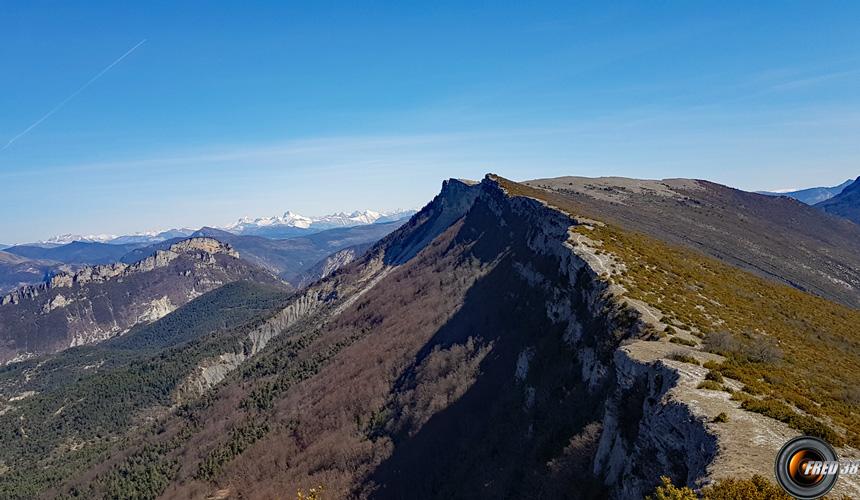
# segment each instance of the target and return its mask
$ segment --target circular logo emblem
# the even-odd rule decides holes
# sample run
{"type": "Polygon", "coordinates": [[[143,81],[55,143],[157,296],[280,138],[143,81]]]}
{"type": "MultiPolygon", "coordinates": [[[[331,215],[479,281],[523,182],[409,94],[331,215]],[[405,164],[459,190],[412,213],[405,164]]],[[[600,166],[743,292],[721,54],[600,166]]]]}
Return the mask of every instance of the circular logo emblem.
{"type": "Polygon", "coordinates": [[[821,439],[806,436],[792,439],[783,446],[777,454],[775,468],[775,475],[778,482],[789,494],[801,500],[814,499],[820,498],[832,489],[838,477],[839,471],[839,464],[837,456],[832,447],[821,439]]]}

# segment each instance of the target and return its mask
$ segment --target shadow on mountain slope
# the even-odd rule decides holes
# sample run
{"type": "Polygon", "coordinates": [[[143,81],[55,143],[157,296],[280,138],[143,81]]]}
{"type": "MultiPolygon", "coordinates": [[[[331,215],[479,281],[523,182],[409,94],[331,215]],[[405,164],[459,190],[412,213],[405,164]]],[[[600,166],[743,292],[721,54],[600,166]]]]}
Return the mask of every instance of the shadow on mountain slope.
{"type": "MultiPolygon", "coordinates": [[[[494,269],[471,287],[462,306],[417,353],[414,361],[398,378],[389,395],[387,409],[389,419],[370,432],[375,439],[386,435],[394,444],[393,454],[377,467],[364,486],[371,496],[381,498],[575,498],[600,496],[598,484],[590,472],[599,433],[599,424],[606,392],[601,389],[589,393],[583,383],[577,353],[563,340],[566,323],[553,323],[546,314],[547,304],[552,298],[545,287],[530,285],[517,270],[525,262],[549,276],[559,276],[557,260],[536,258],[528,249],[503,245],[511,242],[499,231],[478,232],[493,214],[476,207],[457,236],[457,244],[472,245],[468,255],[483,262],[498,261],[494,269]],[[426,418],[422,412],[441,394],[453,402],[426,418]]],[[[581,296],[574,296],[573,306],[588,333],[607,331],[600,319],[590,319],[581,296]]],[[[527,227],[512,227],[512,232],[527,231],[527,227]]]]}

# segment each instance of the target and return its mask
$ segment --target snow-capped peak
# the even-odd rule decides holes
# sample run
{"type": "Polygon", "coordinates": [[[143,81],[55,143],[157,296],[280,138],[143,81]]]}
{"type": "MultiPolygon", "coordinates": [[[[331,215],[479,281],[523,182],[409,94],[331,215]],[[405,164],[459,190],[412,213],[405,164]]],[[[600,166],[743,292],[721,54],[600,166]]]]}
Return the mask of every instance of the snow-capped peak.
{"type": "MultiPolygon", "coordinates": [[[[219,228],[232,233],[243,235],[254,235],[272,238],[284,238],[330,229],[396,221],[414,214],[416,210],[398,210],[387,212],[382,212],[371,210],[359,210],[348,213],[342,212],[322,216],[308,217],[288,210],[280,216],[262,217],[253,218],[248,216],[240,218],[236,223],[219,228]]],[[[93,234],[89,235],[71,234],[59,235],[34,244],[48,246],[58,246],[78,241],[117,244],[142,244],[155,243],[178,237],[187,237],[194,233],[194,229],[182,228],[131,233],[119,236],[106,234],[93,234]]]]}
{"type": "Polygon", "coordinates": [[[52,237],[48,239],[34,243],[35,245],[52,246],[56,246],[65,245],[74,242],[101,243],[115,244],[146,243],[157,243],[172,238],[190,236],[194,231],[193,229],[185,228],[176,228],[162,231],[158,230],[138,232],[116,236],[118,235],[102,234],[83,235],[77,234],[64,234],[52,237]]]}
{"type": "Polygon", "coordinates": [[[331,227],[337,227],[339,226],[346,227],[358,225],[371,224],[384,215],[380,213],[370,210],[356,211],[350,213],[341,212],[334,214],[314,218],[314,222],[318,225],[327,225],[331,227]]]}
{"type": "Polygon", "coordinates": [[[308,228],[313,223],[313,219],[288,211],[281,216],[263,217],[254,218],[246,216],[241,218],[234,224],[224,227],[225,230],[236,232],[241,232],[246,229],[273,226],[285,226],[301,228],[308,228]]]}
{"type": "Polygon", "coordinates": [[[310,217],[301,215],[291,211],[287,211],[281,216],[252,218],[248,217],[243,217],[233,224],[221,228],[238,234],[253,234],[263,231],[269,233],[276,228],[289,228],[319,230],[341,227],[347,227],[370,224],[380,221],[396,220],[401,213],[405,217],[415,211],[397,211],[389,213],[367,210],[358,210],[348,213],[342,212],[321,216],[310,217]]]}
{"type": "Polygon", "coordinates": [[[69,233],[55,236],[43,241],[39,242],[40,243],[48,245],[63,245],[77,241],[105,243],[111,241],[117,237],[114,235],[100,234],[86,235],[74,234],[69,233]]]}
{"type": "Polygon", "coordinates": [[[288,210],[288,211],[284,213],[282,219],[286,225],[303,228],[309,228],[312,224],[314,222],[312,218],[306,217],[288,210]]]}

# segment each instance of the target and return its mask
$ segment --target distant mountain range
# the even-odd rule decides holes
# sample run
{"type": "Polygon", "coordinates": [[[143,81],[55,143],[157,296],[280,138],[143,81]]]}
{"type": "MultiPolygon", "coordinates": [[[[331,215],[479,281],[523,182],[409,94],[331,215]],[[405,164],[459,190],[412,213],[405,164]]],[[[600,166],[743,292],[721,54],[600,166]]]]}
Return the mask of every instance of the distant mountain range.
{"type": "Polygon", "coordinates": [[[288,211],[281,216],[265,217],[253,219],[246,217],[229,226],[217,228],[232,234],[258,236],[276,239],[288,238],[301,235],[306,235],[330,229],[391,222],[409,217],[414,214],[415,210],[400,210],[388,213],[377,212],[369,210],[346,213],[342,212],[319,217],[308,217],[288,211]]]}
{"type": "Polygon", "coordinates": [[[387,222],[399,215],[408,216],[409,212],[385,215],[364,212],[351,214],[344,218],[329,217],[323,222],[313,222],[307,227],[290,227],[286,217],[268,227],[279,231],[255,231],[247,224],[244,230],[205,227],[195,231],[174,230],[158,233],[153,239],[172,236],[168,239],[154,242],[135,236],[120,237],[108,243],[92,241],[75,241],[59,245],[28,244],[14,246],[0,252],[0,293],[12,290],[22,285],[41,283],[58,272],[73,270],[78,267],[120,263],[131,264],[192,236],[211,237],[231,245],[240,252],[242,259],[267,271],[292,284],[307,281],[311,269],[332,254],[348,247],[372,244],[400,226],[407,218],[387,222]],[[270,235],[290,233],[285,229],[295,229],[294,234],[282,239],[274,239],[270,235]],[[320,230],[316,228],[339,223],[331,229],[320,230]],[[247,234],[255,232],[268,235],[247,234]],[[117,243],[118,239],[127,243],[117,243]]]}
{"type": "Polygon", "coordinates": [[[65,263],[86,264],[90,265],[105,264],[118,261],[125,255],[141,245],[127,244],[110,244],[98,242],[74,241],[69,243],[57,246],[21,245],[11,247],[4,250],[8,253],[31,259],[55,261],[65,263]]]}
{"type": "Polygon", "coordinates": [[[815,207],[824,210],[824,211],[847,219],[860,225],[860,177],[859,177],[838,194],[831,198],[816,204],[815,207]]]}
{"type": "MultiPolygon", "coordinates": [[[[290,286],[277,280],[275,276],[290,284],[306,284],[326,276],[356,258],[356,251],[362,251],[401,226],[405,219],[385,223],[388,217],[375,212],[357,212],[344,217],[334,216],[299,227],[305,233],[285,239],[272,239],[261,236],[236,233],[250,228],[228,230],[206,227],[188,234],[186,230],[158,233],[175,237],[155,243],[148,243],[125,236],[127,243],[76,241],[60,245],[19,245],[0,252],[0,305],[7,306],[0,313],[0,363],[108,338],[128,329],[142,317],[157,319],[149,310],[167,313],[198,295],[230,281],[251,278],[254,282],[284,288],[290,286]],[[153,259],[163,268],[163,257],[184,254],[189,244],[193,254],[203,248],[206,256],[191,267],[171,269],[190,279],[174,278],[167,270],[156,274],[131,272],[140,268],[147,272],[153,270],[146,263],[153,259]],[[210,255],[232,257],[224,271],[209,272],[207,266],[215,262],[210,255]],[[124,295],[129,303],[119,301],[129,285],[134,287],[134,293],[124,295]],[[333,224],[333,228],[322,230],[312,229],[333,224]],[[344,249],[351,249],[345,255],[333,256],[344,249]],[[63,310],[62,314],[47,315],[56,309],[63,310]],[[12,330],[3,332],[3,325],[11,325],[12,330]],[[229,263],[240,259],[242,265],[229,263]],[[53,329],[47,334],[43,327],[53,329]],[[136,285],[139,276],[144,281],[136,285]],[[73,290],[61,290],[64,286],[73,290]]],[[[269,225],[304,224],[299,216],[290,220],[285,217],[269,225]]]]}
{"type": "Polygon", "coordinates": [[[792,191],[780,192],[758,191],[755,193],[773,196],[786,196],[797,200],[809,205],[814,205],[834,197],[839,194],[854,181],[850,179],[838,185],[830,187],[816,187],[792,191]]]}
{"type": "MultiPolygon", "coordinates": [[[[407,218],[414,214],[416,210],[397,210],[390,212],[378,212],[369,210],[346,213],[342,212],[316,217],[308,217],[288,211],[281,216],[251,218],[243,217],[233,224],[215,228],[234,234],[259,236],[275,239],[280,239],[309,234],[333,228],[391,222],[407,218]]],[[[162,231],[141,232],[125,235],[97,234],[84,235],[69,233],[55,236],[42,241],[25,244],[30,247],[41,247],[45,248],[64,245],[74,242],[100,243],[114,245],[137,245],[158,243],[172,239],[188,237],[198,230],[189,228],[176,228],[162,231]]],[[[10,245],[0,245],[1,250],[10,245]]]]}

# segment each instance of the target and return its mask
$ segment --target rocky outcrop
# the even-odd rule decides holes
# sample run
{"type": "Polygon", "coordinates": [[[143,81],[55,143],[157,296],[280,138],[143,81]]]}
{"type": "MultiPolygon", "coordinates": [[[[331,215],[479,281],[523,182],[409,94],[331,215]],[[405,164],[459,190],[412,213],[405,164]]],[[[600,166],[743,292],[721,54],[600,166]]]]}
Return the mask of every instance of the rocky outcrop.
{"type": "MultiPolygon", "coordinates": [[[[773,419],[743,410],[728,392],[707,390],[699,385],[705,380],[708,368],[671,359],[678,353],[698,359],[700,363],[724,361],[720,356],[656,339],[650,332],[663,330],[662,314],[649,304],[627,298],[625,288],[613,284],[612,276],[625,272],[625,263],[601,248],[601,242],[588,239],[587,230],[603,223],[572,214],[571,225],[587,229],[570,232],[564,239],[558,227],[564,220],[546,213],[530,221],[537,233],[530,241],[535,254],[559,256],[561,276],[580,276],[579,280],[560,287],[553,272],[542,274],[526,265],[519,270],[532,285],[544,286],[556,300],[547,300],[546,317],[566,323],[565,339],[575,348],[582,376],[594,398],[582,403],[603,407],[601,438],[592,460],[592,472],[615,498],[641,498],[652,491],[661,475],[669,476],[674,483],[699,488],[719,479],[748,478],[755,474],[771,478],[776,451],[799,432],[773,419]],[[583,292],[588,313],[571,306],[567,298],[583,292]],[[603,327],[590,333],[584,318],[604,318],[603,327]],[[728,422],[714,423],[718,415],[728,415],[728,422]],[[600,338],[614,342],[593,342],[600,338]]],[[[856,496],[860,491],[860,482],[845,476],[837,485],[834,494],[856,496]]],[[[528,212],[540,213],[534,202],[558,213],[562,210],[528,198],[515,198],[510,205],[532,204],[528,212]]],[[[742,384],[727,379],[726,384],[735,391],[741,390],[742,384]]],[[[856,457],[856,450],[848,448],[839,451],[843,456],[856,457]]]]}
{"type": "Polygon", "coordinates": [[[655,479],[663,475],[671,476],[676,483],[701,486],[707,475],[708,468],[718,452],[717,438],[709,430],[704,419],[694,414],[684,402],[667,396],[678,381],[679,375],[675,369],[661,362],[645,363],[636,359],[622,348],[616,352],[613,361],[614,388],[605,404],[606,409],[603,420],[603,431],[594,464],[594,473],[603,478],[605,484],[614,486],[614,495],[618,498],[639,498],[651,492],[655,485],[655,479]]]}
{"type": "Polygon", "coordinates": [[[623,264],[599,250],[596,244],[580,234],[571,231],[573,226],[600,224],[595,221],[576,217],[535,199],[523,197],[510,198],[491,176],[484,180],[483,198],[489,198],[499,217],[505,208],[523,218],[532,230],[527,246],[537,255],[547,257],[558,263],[558,275],[544,274],[529,265],[520,267],[519,272],[534,286],[544,288],[552,299],[546,303],[546,316],[554,322],[565,325],[564,339],[573,349],[581,366],[581,382],[587,386],[593,399],[582,404],[604,406],[601,437],[592,465],[593,474],[612,492],[614,498],[640,498],[652,491],[660,475],[669,475],[677,482],[694,485],[706,480],[709,465],[717,454],[717,438],[707,429],[705,417],[695,414],[683,402],[668,396],[679,380],[678,372],[658,359],[639,359],[626,349],[630,343],[651,343],[641,340],[654,325],[652,313],[624,298],[624,289],[611,284],[606,278],[613,268],[623,269],[623,264]],[[583,301],[578,308],[574,303],[577,296],[583,301]]]}
{"type": "Polygon", "coordinates": [[[61,350],[69,347],[96,343],[123,333],[135,325],[157,320],[189,301],[215,288],[238,279],[278,283],[272,276],[239,260],[239,254],[230,246],[211,238],[199,237],[180,241],[137,262],[130,264],[119,263],[84,267],[75,272],[60,272],[40,285],[23,287],[3,297],[0,306],[0,363],[21,358],[22,353],[29,356],[61,350]]]}
{"type": "Polygon", "coordinates": [[[174,399],[179,403],[199,396],[225,379],[230,372],[237,368],[245,361],[260,353],[274,337],[283,333],[301,321],[307,321],[317,315],[318,321],[324,321],[322,312],[328,308],[329,317],[335,316],[376,285],[388,272],[389,268],[383,264],[381,257],[377,256],[368,260],[358,279],[351,283],[340,283],[334,280],[322,281],[293,297],[290,303],[249,332],[242,344],[233,351],[221,353],[217,356],[205,359],[196,367],[195,371],[179,384],[174,394],[174,399]]]}
{"type": "Polygon", "coordinates": [[[214,263],[214,255],[226,255],[235,258],[239,258],[239,254],[228,245],[212,238],[198,237],[177,242],[165,250],[158,250],[152,255],[132,264],[117,263],[84,267],[75,272],[59,272],[49,277],[45,283],[25,286],[0,298],[0,305],[16,304],[25,299],[32,299],[50,290],[58,288],[70,288],[76,286],[83,286],[90,283],[102,283],[108,280],[136,273],[146,272],[165,267],[181,255],[185,255],[203,262],[214,263]]]}
{"type": "MultiPolygon", "coordinates": [[[[697,415],[672,392],[681,376],[672,366],[657,359],[641,359],[625,349],[649,333],[653,322],[651,313],[625,299],[622,288],[611,285],[605,277],[611,268],[622,266],[570,228],[597,222],[578,218],[532,198],[512,196],[491,176],[478,183],[451,180],[445,183],[440,194],[400,230],[378,244],[342,277],[337,274],[313,285],[294,298],[289,305],[250,332],[242,348],[207,359],[180,386],[175,397],[179,402],[198,395],[222,381],[243,362],[262,351],[272,339],[303,322],[310,328],[319,328],[356,303],[360,297],[427,248],[438,236],[469,214],[476,228],[485,223],[499,225],[487,231],[485,244],[502,245],[491,250],[505,256],[504,246],[524,245],[524,253],[512,264],[518,276],[545,298],[542,311],[534,311],[561,329],[560,337],[574,357],[566,362],[579,367],[578,378],[567,383],[585,387],[587,396],[580,403],[585,408],[604,408],[601,418],[603,430],[587,468],[617,498],[641,497],[651,491],[663,473],[682,483],[699,484],[707,478],[709,466],[717,452],[717,441],[702,415],[697,415]],[[517,240],[494,239],[497,233],[517,240]]],[[[559,353],[542,350],[539,334],[535,344],[526,344],[518,353],[509,374],[511,387],[523,391],[523,411],[531,412],[541,389],[530,382],[529,373],[534,363],[547,363],[559,353]]]]}
{"type": "Polygon", "coordinates": [[[219,383],[232,371],[240,366],[242,362],[256,355],[268,344],[271,339],[280,334],[300,320],[310,316],[316,312],[327,303],[325,296],[315,293],[306,293],[297,297],[288,305],[248,333],[247,337],[241,346],[234,351],[221,353],[217,356],[203,360],[189,376],[179,384],[173,398],[179,403],[199,397],[207,390],[219,383]]]}
{"type": "MultiPolygon", "coordinates": [[[[258,498],[321,483],[337,498],[461,498],[580,497],[640,498],[652,492],[662,474],[679,484],[700,487],[715,479],[765,473],[772,467],[772,452],[794,432],[782,424],[739,409],[728,393],[698,388],[708,371],[703,365],[676,361],[672,354],[692,349],[657,338],[664,326],[660,312],[649,304],[631,299],[613,276],[625,272],[625,262],[606,251],[598,237],[602,223],[536,199],[524,187],[489,175],[481,183],[448,180],[437,197],[402,227],[341,268],[306,287],[276,311],[269,311],[207,347],[178,379],[172,401],[178,406],[205,394],[205,403],[164,418],[164,432],[140,440],[177,439],[164,457],[178,466],[163,497],[204,497],[216,484],[201,479],[201,467],[216,463],[217,485],[258,498]],[[729,414],[730,422],[713,423],[719,413],[729,414]],[[188,417],[200,425],[186,426],[188,417]]],[[[201,258],[160,256],[171,276],[186,277],[212,262],[229,267],[236,259],[195,249],[201,258]]],[[[39,302],[51,314],[74,307],[73,285],[52,289],[51,301],[39,302]]],[[[178,302],[163,292],[145,301],[152,317],[178,302]]],[[[675,202],[685,201],[651,184],[656,196],[675,202]]],[[[699,362],[720,360],[718,356],[695,350],[699,362]]],[[[679,327],[674,335],[687,339],[691,333],[679,327]]],[[[209,273],[197,282],[223,279],[209,273]]]]}
{"type": "Polygon", "coordinates": [[[367,244],[352,246],[336,252],[328,256],[318,263],[302,276],[297,288],[303,288],[317,281],[325,278],[333,274],[337,271],[345,267],[360,257],[371,245],[367,244]]]}

